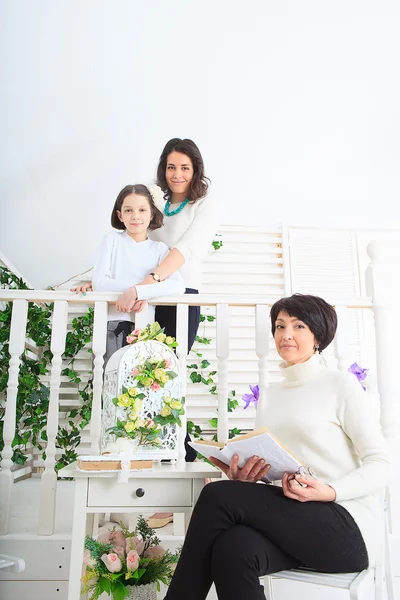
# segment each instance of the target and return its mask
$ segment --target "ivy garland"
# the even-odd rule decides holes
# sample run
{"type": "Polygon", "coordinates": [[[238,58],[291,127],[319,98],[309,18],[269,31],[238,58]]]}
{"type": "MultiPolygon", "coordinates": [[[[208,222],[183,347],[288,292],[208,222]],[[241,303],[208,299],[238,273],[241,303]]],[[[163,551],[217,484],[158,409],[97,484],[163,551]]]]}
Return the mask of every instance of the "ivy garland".
{"type": "MultiPolygon", "coordinates": [[[[43,304],[29,303],[26,338],[34,343],[36,358],[27,346],[21,356],[16,407],[16,428],[13,443],[13,463],[21,465],[25,464],[29,457],[29,448],[32,446],[42,452],[42,457],[45,458],[44,444],[47,440],[46,430],[50,388],[42,382],[41,377],[49,373],[52,357],[50,349],[51,333],[51,319],[53,304],[43,304]]],[[[67,413],[68,428],[59,426],[56,445],[62,452],[56,463],[56,471],[77,459],[76,449],[81,440],[81,431],[90,421],[92,398],[92,386],[89,380],[78,392],[82,400],[81,406],[67,413]]],[[[66,347],[63,358],[68,361],[68,365],[61,374],[69,377],[70,382],[79,386],[81,382],[79,375],[73,368],[77,353],[91,341],[93,326],[93,311],[91,307],[86,314],[73,319],[71,328],[66,337],[66,347]]],[[[4,399],[0,406],[0,450],[3,450],[3,423],[5,411],[5,396],[8,382],[9,348],[12,304],[10,301],[0,313],[0,398],[4,399]]],[[[0,267],[0,286],[12,289],[30,289],[23,280],[4,267],[0,267]]]]}
{"type": "MultiPolygon", "coordinates": [[[[202,384],[208,387],[208,394],[217,395],[217,385],[214,378],[218,371],[206,371],[210,365],[209,361],[203,358],[203,354],[197,350],[192,350],[192,354],[196,357],[195,361],[187,367],[190,370],[189,377],[193,384],[202,384]]],[[[193,421],[187,420],[187,430],[189,434],[196,439],[204,440],[203,431],[199,425],[195,425],[193,421]]],[[[236,391],[231,389],[227,402],[227,411],[232,413],[239,404],[236,398],[236,391]]],[[[216,316],[200,314],[200,323],[213,322],[216,320],[216,316]]],[[[196,336],[196,341],[198,344],[209,345],[211,342],[211,338],[196,336]]],[[[241,429],[234,428],[229,431],[229,439],[241,434],[241,429]]],[[[218,425],[218,418],[214,417],[208,421],[211,427],[217,429],[218,425]]],[[[211,438],[215,441],[218,439],[216,434],[211,438]]]]}

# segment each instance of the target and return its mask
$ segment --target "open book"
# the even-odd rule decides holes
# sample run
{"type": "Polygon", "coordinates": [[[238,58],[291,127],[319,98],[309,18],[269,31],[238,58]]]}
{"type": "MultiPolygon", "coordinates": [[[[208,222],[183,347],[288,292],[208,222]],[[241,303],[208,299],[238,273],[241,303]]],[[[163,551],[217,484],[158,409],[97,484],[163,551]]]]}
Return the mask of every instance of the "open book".
{"type": "Polygon", "coordinates": [[[192,441],[188,443],[198,452],[207,458],[214,457],[228,465],[235,453],[239,456],[238,466],[241,468],[252,457],[256,455],[265,460],[271,467],[265,478],[266,481],[273,481],[282,479],[284,472],[293,473],[298,471],[302,466],[301,462],[296,458],[266,429],[261,429],[244,435],[233,438],[226,443],[203,441],[192,441]]]}

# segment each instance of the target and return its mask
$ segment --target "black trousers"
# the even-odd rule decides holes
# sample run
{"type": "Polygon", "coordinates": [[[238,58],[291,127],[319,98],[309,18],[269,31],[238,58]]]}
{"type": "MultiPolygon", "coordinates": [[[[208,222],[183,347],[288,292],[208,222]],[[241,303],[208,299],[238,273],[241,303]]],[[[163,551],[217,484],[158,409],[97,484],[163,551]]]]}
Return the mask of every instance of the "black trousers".
{"type": "MultiPolygon", "coordinates": [[[[169,336],[176,337],[177,315],[176,307],[172,306],[156,306],[155,313],[155,319],[164,329],[164,333],[169,336]]],[[[188,353],[191,349],[196,337],[200,321],[200,307],[194,306],[190,306],[188,310],[188,353]]],[[[186,455],[185,460],[188,462],[193,462],[197,455],[196,451],[188,445],[190,438],[187,433],[185,441],[186,455]]],[[[186,287],[185,294],[199,294],[198,290],[186,287]]]]}
{"type": "Polygon", "coordinates": [[[205,485],[194,509],[179,561],[165,600],[205,600],[213,581],[215,584],[219,600],[266,600],[259,580],[260,576],[295,567],[306,566],[322,572],[353,572],[362,570],[368,566],[367,550],[359,529],[351,515],[342,507],[335,503],[312,502],[302,503],[285,497],[280,487],[269,485],[235,481],[221,481],[205,485]]]}
{"type": "MultiPolygon", "coordinates": [[[[155,319],[160,325],[164,329],[164,333],[168,336],[176,337],[177,317],[177,311],[175,306],[156,306],[155,313],[155,319]]],[[[200,320],[200,307],[194,306],[190,306],[188,310],[188,352],[190,352],[196,337],[200,320]]],[[[186,287],[185,294],[199,294],[198,290],[186,287]]]]}

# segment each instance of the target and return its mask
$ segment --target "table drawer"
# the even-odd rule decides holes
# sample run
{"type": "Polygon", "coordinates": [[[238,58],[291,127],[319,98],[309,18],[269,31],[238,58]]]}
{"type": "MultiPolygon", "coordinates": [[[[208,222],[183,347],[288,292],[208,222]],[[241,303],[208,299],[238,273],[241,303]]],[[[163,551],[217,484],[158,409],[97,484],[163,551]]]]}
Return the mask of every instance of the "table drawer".
{"type": "Polygon", "coordinates": [[[192,479],[161,479],[137,478],[126,483],[119,483],[112,479],[105,479],[89,480],[88,493],[88,507],[101,506],[111,506],[115,507],[144,506],[192,506],[192,479]]]}

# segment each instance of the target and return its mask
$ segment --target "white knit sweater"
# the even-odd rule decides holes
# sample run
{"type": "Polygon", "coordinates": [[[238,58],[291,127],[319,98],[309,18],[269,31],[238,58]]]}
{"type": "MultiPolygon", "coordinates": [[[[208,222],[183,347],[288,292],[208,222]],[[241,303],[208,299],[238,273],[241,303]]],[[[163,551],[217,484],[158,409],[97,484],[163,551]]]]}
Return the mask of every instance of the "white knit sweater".
{"type": "Polygon", "coordinates": [[[319,479],[331,485],[336,490],[336,502],[344,507],[352,515],[360,530],[367,548],[370,564],[375,562],[379,546],[382,509],[380,493],[388,483],[390,474],[390,460],[388,447],[383,437],[376,412],[368,395],[363,389],[353,374],[329,370],[321,364],[319,355],[314,355],[306,362],[287,367],[281,365],[285,380],[276,386],[270,388],[265,402],[259,403],[255,428],[266,427],[307,467],[313,467],[319,479]]]}
{"type": "MultiPolygon", "coordinates": [[[[177,248],[185,258],[185,264],[179,269],[186,288],[200,289],[202,280],[202,262],[211,248],[211,243],[219,227],[219,215],[218,204],[208,195],[192,204],[188,203],[178,214],[171,216],[164,216],[164,224],[162,228],[149,232],[149,237],[154,240],[163,241],[170,249],[177,248]]],[[[157,185],[149,186],[157,207],[164,215],[165,201],[162,191],[157,185]]],[[[170,210],[176,210],[181,204],[172,204],[170,210]]]]}

